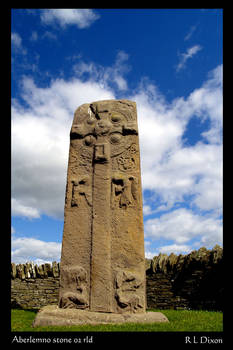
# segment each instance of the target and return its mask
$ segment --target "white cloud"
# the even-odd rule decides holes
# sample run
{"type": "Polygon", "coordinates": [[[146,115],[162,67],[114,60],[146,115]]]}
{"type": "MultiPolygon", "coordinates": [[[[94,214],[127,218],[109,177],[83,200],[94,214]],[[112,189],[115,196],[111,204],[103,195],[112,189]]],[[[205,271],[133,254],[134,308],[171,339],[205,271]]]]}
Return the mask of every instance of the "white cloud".
{"type": "MultiPolygon", "coordinates": [[[[222,66],[219,66],[209,75],[208,79],[200,88],[193,91],[186,99],[179,98],[168,104],[153,85],[142,85],[131,98],[137,102],[139,129],[143,188],[153,190],[156,201],[161,200],[160,207],[168,210],[177,202],[185,202],[185,196],[192,196],[192,203],[204,210],[217,210],[221,211],[222,207],[222,84],[222,66]],[[208,119],[210,123],[210,129],[202,133],[203,140],[189,147],[184,146],[182,138],[191,118],[198,118],[202,121],[208,119]]],[[[148,205],[147,200],[144,205],[148,205]]]]}
{"type": "Polygon", "coordinates": [[[197,25],[192,25],[194,26],[191,26],[187,34],[184,39],[184,41],[186,41],[190,39],[197,28],[197,25]]]}
{"type": "Polygon", "coordinates": [[[176,70],[177,72],[184,68],[186,64],[187,60],[188,60],[198,53],[202,48],[200,45],[195,45],[192,47],[188,48],[186,52],[179,55],[180,56],[180,60],[177,66],[176,65],[176,70]]]}
{"type": "MultiPolygon", "coordinates": [[[[175,244],[182,245],[195,238],[202,242],[205,242],[205,246],[209,247],[217,243],[222,245],[222,224],[221,220],[214,217],[203,216],[198,214],[193,213],[190,209],[181,208],[172,211],[168,213],[162,215],[158,218],[147,220],[144,226],[145,230],[145,238],[151,237],[156,240],[161,239],[170,240],[174,241],[175,244]]],[[[162,247],[160,247],[161,252],[162,247]]]]}
{"type": "Polygon", "coordinates": [[[221,171],[221,175],[214,173],[216,174],[209,174],[209,176],[203,177],[196,185],[195,183],[194,191],[196,192],[196,196],[193,202],[202,210],[207,210],[205,211],[214,210],[221,215],[223,199],[222,195],[223,193],[222,173],[221,171]]]}
{"type": "Polygon", "coordinates": [[[13,198],[12,199],[12,215],[17,216],[22,216],[30,219],[35,218],[39,218],[40,216],[40,214],[37,208],[30,207],[20,203],[20,201],[13,198]]]}
{"type": "Polygon", "coordinates": [[[24,263],[27,261],[38,263],[50,262],[55,261],[59,261],[61,254],[61,243],[51,242],[47,242],[32,238],[22,238],[12,238],[12,256],[11,260],[15,263],[24,263]]]}
{"type": "Polygon", "coordinates": [[[99,18],[99,15],[95,13],[92,9],[48,9],[44,10],[41,10],[41,21],[45,24],[52,24],[57,23],[63,28],[67,26],[68,25],[76,25],[78,28],[83,29],[88,27],[95,21],[99,18]]]}
{"type": "Polygon", "coordinates": [[[222,208],[222,173],[221,169],[222,161],[221,147],[219,146],[200,143],[192,147],[185,147],[171,151],[169,157],[167,157],[166,161],[157,162],[154,166],[154,172],[152,167],[144,170],[144,183],[145,187],[155,191],[164,203],[168,203],[172,206],[177,202],[185,202],[185,195],[193,196],[192,201],[201,209],[208,210],[222,208]]]}
{"type": "Polygon", "coordinates": [[[47,31],[46,30],[42,37],[43,38],[47,38],[51,40],[57,40],[57,37],[53,32],[47,31]]]}
{"type": "Polygon", "coordinates": [[[12,33],[11,34],[11,43],[13,51],[20,54],[26,55],[27,51],[23,46],[22,43],[22,39],[20,35],[18,33],[14,32],[12,33]]]}
{"type": "Polygon", "coordinates": [[[190,108],[195,110],[195,114],[200,118],[204,120],[208,117],[211,123],[211,127],[207,132],[203,132],[202,136],[205,137],[208,142],[213,143],[222,143],[223,109],[223,102],[222,95],[223,69],[222,65],[220,65],[209,73],[209,79],[205,82],[201,88],[195,90],[190,94],[189,98],[189,102],[190,108]]]}
{"type": "Polygon", "coordinates": [[[152,259],[156,254],[150,251],[146,250],[145,253],[145,257],[148,259],[152,259]]]}
{"type": "Polygon", "coordinates": [[[146,215],[150,215],[152,212],[152,210],[150,206],[148,205],[143,205],[143,213],[146,217],[146,215]]]}
{"type": "Polygon", "coordinates": [[[171,244],[169,245],[161,246],[151,251],[151,250],[146,249],[145,254],[146,258],[149,259],[153,259],[153,257],[158,256],[160,253],[169,255],[172,253],[177,254],[175,255],[183,254],[187,254],[193,250],[191,246],[182,244],[171,244]]]}
{"type": "Polygon", "coordinates": [[[123,51],[118,51],[115,61],[113,65],[108,67],[104,67],[96,64],[92,62],[88,63],[81,61],[73,66],[74,71],[76,76],[81,77],[85,74],[88,74],[89,79],[93,81],[98,81],[102,87],[107,88],[112,85],[116,88],[121,91],[125,91],[128,89],[128,85],[126,79],[122,76],[131,69],[127,63],[128,55],[123,51]]]}
{"type": "Polygon", "coordinates": [[[32,31],[30,38],[31,41],[37,41],[38,39],[38,35],[36,31],[32,31]]]}
{"type": "Polygon", "coordinates": [[[22,44],[22,40],[19,34],[15,32],[13,33],[11,33],[11,42],[14,47],[19,48],[20,48],[22,44]]]}
{"type": "Polygon", "coordinates": [[[188,254],[192,249],[189,245],[185,245],[179,244],[181,245],[175,244],[173,244],[169,245],[163,246],[159,248],[159,252],[157,249],[157,256],[160,253],[170,255],[172,253],[179,255],[177,254],[188,254]]]}

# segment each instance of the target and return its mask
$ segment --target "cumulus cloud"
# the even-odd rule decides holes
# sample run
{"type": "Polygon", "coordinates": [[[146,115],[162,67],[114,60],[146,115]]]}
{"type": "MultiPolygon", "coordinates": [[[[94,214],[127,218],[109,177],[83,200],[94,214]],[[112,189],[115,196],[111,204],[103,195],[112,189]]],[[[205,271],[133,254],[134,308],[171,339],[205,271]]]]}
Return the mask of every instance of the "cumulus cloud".
{"type": "Polygon", "coordinates": [[[194,203],[201,209],[217,209],[222,207],[222,200],[221,196],[222,192],[222,173],[220,168],[222,163],[221,156],[221,147],[214,145],[209,145],[201,143],[189,148],[186,147],[178,149],[174,152],[171,151],[167,159],[153,164],[144,168],[143,173],[144,174],[143,181],[144,187],[156,192],[162,202],[173,206],[176,202],[185,202],[185,196],[193,196],[191,200],[194,203]]]}
{"type": "MultiPolygon", "coordinates": [[[[194,91],[185,99],[181,97],[168,104],[154,86],[144,86],[132,97],[137,103],[139,126],[141,154],[143,188],[153,191],[155,199],[160,200],[160,204],[165,209],[171,208],[176,202],[185,202],[185,196],[192,196],[192,203],[204,210],[221,210],[222,206],[222,93],[221,78],[222,66],[218,66],[209,76],[207,81],[198,89],[194,91]],[[192,146],[187,147],[183,143],[182,137],[192,118],[198,118],[202,121],[208,118],[210,125],[209,130],[202,133],[202,140],[192,146]]],[[[147,206],[146,212],[151,213],[147,206]]],[[[145,200],[145,205],[149,204],[145,200]]]]}
{"type": "Polygon", "coordinates": [[[172,245],[168,245],[160,247],[159,252],[157,250],[156,255],[158,255],[160,253],[170,255],[172,253],[179,255],[177,254],[188,254],[192,249],[189,245],[185,245],[171,244],[172,245]]]}
{"type": "Polygon", "coordinates": [[[220,65],[213,70],[209,74],[208,80],[204,83],[202,87],[193,91],[190,95],[188,101],[191,109],[195,110],[196,115],[203,120],[209,118],[211,125],[210,130],[203,132],[202,136],[210,143],[222,143],[222,132],[223,120],[222,116],[223,114],[222,91],[223,73],[223,69],[222,65],[220,65]]]}
{"type": "MultiPolygon", "coordinates": [[[[161,215],[161,217],[152,219],[146,221],[145,226],[145,238],[151,237],[155,239],[159,239],[162,238],[166,240],[172,240],[176,244],[180,245],[186,243],[194,238],[199,238],[199,241],[204,244],[205,242],[205,246],[210,247],[215,243],[222,244],[222,226],[221,220],[213,217],[204,216],[193,213],[191,210],[184,208],[180,208],[161,215]]],[[[160,250],[162,249],[160,246],[160,250]]]]}
{"type": "Polygon", "coordinates": [[[191,47],[187,49],[188,50],[184,53],[181,53],[179,56],[180,59],[178,65],[177,63],[176,70],[177,72],[184,68],[186,64],[187,60],[191,59],[191,58],[199,52],[202,48],[200,45],[195,45],[191,47]]]}
{"type": "Polygon", "coordinates": [[[12,33],[11,34],[11,43],[12,49],[15,53],[20,54],[26,55],[27,51],[23,46],[22,43],[22,39],[20,35],[18,33],[14,32],[12,33]]]}
{"type": "Polygon", "coordinates": [[[152,212],[151,207],[148,205],[143,205],[143,214],[146,215],[150,215],[152,212]]]}
{"type": "Polygon", "coordinates": [[[53,261],[59,261],[61,254],[61,243],[51,242],[46,242],[33,238],[27,238],[12,238],[12,255],[11,260],[15,263],[23,263],[31,261],[41,264],[46,262],[50,263],[53,261]]]}
{"type": "Polygon", "coordinates": [[[19,34],[15,32],[13,33],[11,33],[11,42],[14,47],[19,48],[20,48],[22,44],[22,40],[19,34]]]}
{"type": "Polygon", "coordinates": [[[40,17],[43,24],[50,25],[56,23],[58,23],[61,27],[65,28],[68,25],[76,25],[79,29],[83,29],[89,27],[95,21],[99,18],[99,15],[95,13],[92,9],[48,9],[44,10],[41,10],[41,15],[40,17]]]}
{"type": "Polygon", "coordinates": [[[115,61],[113,65],[108,67],[104,67],[100,65],[98,65],[93,62],[88,63],[80,60],[80,62],[74,65],[73,68],[75,75],[81,78],[86,74],[90,80],[94,80],[99,82],[103,88],[113,86],[113,88],[116,88],[121,91],[126,91],[128,88],[127,80],[124,78],[124,74],[130,70],[130,66],[127,64],[128,58],[128,54],[123,51],[118,51],[115,61]]]}
{"type": "Polygon", "coordinates": [[[170,245],[159,246],[158,248],[154,249],[152,249],[146,245],[144,246],[146,247],[145,256],[147,259],[151,259],[154,257],[159,255],[160,253],[169,255],[172,253],[176,254],[177,255],[182,254],[186,254],[190,253],[193,249],[191,245],[179,244],[168,244],[170,245]]]}
{"type": "Polygon", "coordinates": [[[19,202],[21,201],[13,198],[12,199],[12,215],[15,216],[19,216],[26,217],[30,219],[37,218],[41,217],[40,216],[39,210],[36,208],[31,207],[33,206],[28,206],[19,202]]]}

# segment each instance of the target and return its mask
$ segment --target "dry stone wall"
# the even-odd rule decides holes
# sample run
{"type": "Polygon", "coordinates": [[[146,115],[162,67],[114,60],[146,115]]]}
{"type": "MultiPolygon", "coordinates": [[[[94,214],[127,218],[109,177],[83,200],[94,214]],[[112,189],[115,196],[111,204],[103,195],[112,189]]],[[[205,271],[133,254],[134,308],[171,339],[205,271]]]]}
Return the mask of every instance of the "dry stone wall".
{"type": "MultiPolygon", "coordinates": [[[[223,249],[217,245],[211,250],[201,248],[186,255],[164,254],[160,254],[152,259],[146,259],[146,274],[147,308],[168,309],[190,309],[223,310],[223,249]]],[[[60,267],[59,263],[54,262],[51,264],[43,264],[38,266],[31,263],[21,264],[11,264],[11,281],[12,285],[11,294],[11,300],[12,308],[37,309],[49,304],[58,304],[60,267]]]]}
{"type": "Polygon", "coordinates": [[[11,302],[12,308],[34,309],[38,309],[44,306],[51,304],[58,304],[59,283],[59,279],[60,273],[59,263],[53,262],[52,265],[46,263],[39,266],[32,264],[34,263],[19,264],[17,265],[13,263],[11,265],[11,302]]]}
{"type": "Polygon", "coordinates": [[[217,245],[211,251],[203,247],[186,255],[178,255],[172,254],[168,256],[165,254],[160,254],[147,262],[146,272],[147,288],[147,306],[151,308],[170,309],[192,309],[219,310],[223,310],[223,249],[217,245]]]}

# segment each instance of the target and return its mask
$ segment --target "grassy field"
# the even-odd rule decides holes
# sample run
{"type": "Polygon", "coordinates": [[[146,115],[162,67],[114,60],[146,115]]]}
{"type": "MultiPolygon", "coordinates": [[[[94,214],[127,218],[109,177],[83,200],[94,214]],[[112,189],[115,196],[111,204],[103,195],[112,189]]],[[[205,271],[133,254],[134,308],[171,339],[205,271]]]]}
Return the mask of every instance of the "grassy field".
{"type": "Polygon", "coordinates": [[[219,332],[223,331],[223,316],[222,312],[185,310],[149,310],[152,311],[158,311],[163,312],[170,322],[166,323],[142,324],[97,325],[95,326],[88,325],[72,326],[41,327],[33,328],[31,325],[36,315],[36,311],[19,310],[13,309],[11,313],[11,331],[33,331],[37,332],[54,331],[60,332],[64,331],[83,332],[146,332],[197,332],[204,332],[208,331],[215,332],[219,332]]]}

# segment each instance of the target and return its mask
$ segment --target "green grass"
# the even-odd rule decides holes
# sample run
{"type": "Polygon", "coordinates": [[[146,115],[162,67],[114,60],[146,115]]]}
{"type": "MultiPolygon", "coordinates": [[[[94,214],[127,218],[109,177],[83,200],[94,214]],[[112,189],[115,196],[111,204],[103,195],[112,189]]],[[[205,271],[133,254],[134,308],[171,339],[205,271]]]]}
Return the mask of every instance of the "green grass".
{"type": "Polygon", "coordinates": [[[178,332],[203,331],[219,332],[223,331],[223,312],[184,310],[149,310],[152,311],[160,311],[168,318],[169,322],[167,323],[139,324],[125,324],[111,325],[113,324],[105,325],[97,325],[61,326],[39,327],[33,328],[32,323],[36,315],[36,311],[21,310],[13,309],[11,315],[11,330],[14,331],[56,331],[60,332],[64,331],[95,332],[125,332],[178,332]]]}

